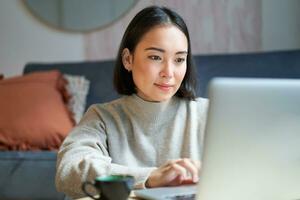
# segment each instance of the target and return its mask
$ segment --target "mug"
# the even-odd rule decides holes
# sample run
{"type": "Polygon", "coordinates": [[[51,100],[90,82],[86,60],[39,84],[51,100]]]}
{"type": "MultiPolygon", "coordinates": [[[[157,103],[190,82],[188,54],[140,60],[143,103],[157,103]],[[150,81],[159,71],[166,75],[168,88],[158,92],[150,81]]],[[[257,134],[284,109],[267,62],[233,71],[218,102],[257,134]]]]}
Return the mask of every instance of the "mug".
{"type": "Polygon", "coordinates": [[[93,199],[98,200],[127,200],[133,187],[134,181],[134,177],[132,176],[124,175],[126,176],[120,175],[108,175],[106,176],[102,176],[96,177],[94,181],[93,182],[87,181],[82,184],[82,189],[85,194],[93,199]],[[98,193],[100,197],[96,198],[91,194],[87,191],[87,186],[89,185],[95,188],[98,193]]]}

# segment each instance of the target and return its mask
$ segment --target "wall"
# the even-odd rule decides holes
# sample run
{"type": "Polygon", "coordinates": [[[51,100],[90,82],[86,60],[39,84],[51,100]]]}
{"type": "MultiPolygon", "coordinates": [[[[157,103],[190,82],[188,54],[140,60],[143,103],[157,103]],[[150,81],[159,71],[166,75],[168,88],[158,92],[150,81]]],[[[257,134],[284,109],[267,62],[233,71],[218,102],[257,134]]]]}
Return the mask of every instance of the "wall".
{"type": "Polygon", "coordinates": [[[3,73],[6,77],[21,74],[25,63],[32,61],[57,62],[62,61],[72,61],[114,58],[121,36],[131,17],[142,7],[153,3],[164,4],[178,11],[186,19],[192,35],[194,53],[217,53],[258,51],[300,48],[300,1],[296,0],[283,1],[281,0],[254,0],[250,1],[242,0],[190,0],[186,1],[178,0],[140,0],[138,4],[120,21],[104,29],[88,34],[78,34],[67,32],[63,32],[46,26],[34,18],[25,8],[21,0],[0,0],[0,73],[3,73]]]}
{"type": "Polygon", "coordinates": [[[32,61],[42,61],[46,62],[57,61],[64,61],[81,60],[85,59],[83,39],[83,35],[79,34],[65,33],[43,25],[39,21],[35,20],[31,14],[26,10],[23,4],[20,0],[1,0],[0,3],[0,73],[4,73],[5,77],[21,74],[25,63],[32,61]]]}
{"type": "Polygon", "coordinates": [[[262,11],[263,15],[262,28],[263,26],[262,33],[262,46],[263,50],[293,49],[300,48],[300,0],[290,0],[286,1],[280,0],[262,0],[262,11]]]}
{"type": "Polygon", "coordinates": [[[114,58],[118,48],[119,42],[115,42],[120,40],[125,29],[130,20],[138,11],[147,6],[154,4],[167,6],[178,12],[184,19],[189,29],[191,40],[192,52],[195,54],[201,54],[231,52],[250,52],[261,50],[261,0],[202,0],[190,0],[186,1],[180,0],[141,0],[136,5],[124,18],[120,20],[111,27],[107,29],[93,32],[89,34],[85,35],[86,53],[86,57],[91,60],[114,58]]]}

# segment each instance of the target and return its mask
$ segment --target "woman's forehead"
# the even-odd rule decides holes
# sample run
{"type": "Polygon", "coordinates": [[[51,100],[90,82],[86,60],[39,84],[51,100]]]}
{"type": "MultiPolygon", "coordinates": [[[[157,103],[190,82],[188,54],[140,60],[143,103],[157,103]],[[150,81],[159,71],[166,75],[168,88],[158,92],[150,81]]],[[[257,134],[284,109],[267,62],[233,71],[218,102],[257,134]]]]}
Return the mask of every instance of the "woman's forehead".
{"type": "Polygon", "coordinates": [[[137,46],[137,47],[144,48],[154,47],[166,49],[166,50],[171,49],[176,49],[179,51],[187,51],[188,49],[188,41],[184,33],[177,27],[173,25],[159,25],[161,26],[156,26],[151,29],[142,37],[137,46]]]}

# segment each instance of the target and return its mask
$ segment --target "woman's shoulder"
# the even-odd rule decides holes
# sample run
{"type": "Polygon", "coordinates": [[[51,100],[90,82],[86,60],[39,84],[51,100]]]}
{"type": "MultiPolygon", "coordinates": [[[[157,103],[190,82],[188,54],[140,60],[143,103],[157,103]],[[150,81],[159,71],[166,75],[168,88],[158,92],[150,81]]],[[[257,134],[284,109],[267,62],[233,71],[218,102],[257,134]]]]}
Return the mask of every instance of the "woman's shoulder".
{"type": "Polygon", "coordinates": [[[183,106],[187,108],[185,109],[189,112],[193,113],[197,113],[201,115],[207,113],[207,112],[209,105],[209,100],[207,98],[197,97],[196,99],[192,100],[182,99],[181,102],[181,106],[183,106]]]}
{"type": "Polygon", "coordinates": [[[209,104],[209,100],[206,98],[201,97],[197,97],[195,100],[196,103],[201,104],[209,104]]]}
{"type": "Polygon", "coordinates": [[[206,112],[208,108],[209,104],[209,100],[206,98],[201,97],[197,97],[194,101],[191,101],[191,104],[195,106],[198,110],[204,111],[206,112]]]}
{"type": "Polygon", "coordinates": [[[181,102],[191,106],[203,107],[207,107],[209,103],[209,100],[206,98],[200,97],[198,97],[193,100],[182,99],[181,102]]]}

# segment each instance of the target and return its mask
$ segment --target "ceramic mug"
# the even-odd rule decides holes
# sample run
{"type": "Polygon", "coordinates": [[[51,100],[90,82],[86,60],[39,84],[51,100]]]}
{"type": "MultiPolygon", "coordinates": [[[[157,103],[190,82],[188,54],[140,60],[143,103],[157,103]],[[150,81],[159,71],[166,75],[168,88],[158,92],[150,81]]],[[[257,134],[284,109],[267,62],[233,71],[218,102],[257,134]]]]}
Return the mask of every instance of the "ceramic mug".
{"type": "Polygon", "coordinates": [[[100,200],[127,200],[131,191],[133,187],[134,182],[134,178],[133,176],[113,175],[108,175],[106,176],[102,176],[96,177],[94,181],[93,182],[87,181],[83,183],[82,188],[82,189],[85,194],[93,199],[100,200]],[[95,188],[98,193],[99,197],[100,198],[95,198],[95,196],[89,193],[87,189],[88,186],[91,186],[95,188]]]}

